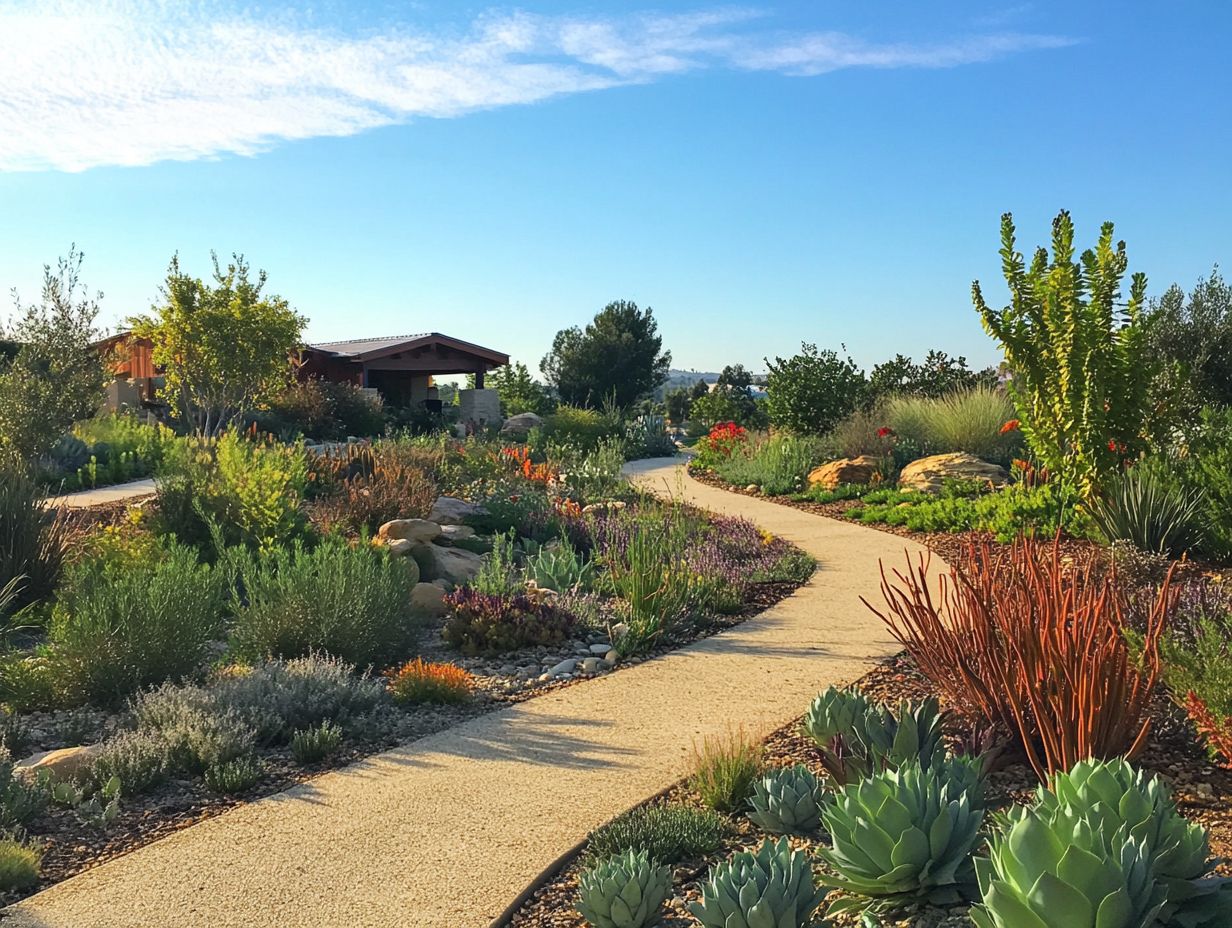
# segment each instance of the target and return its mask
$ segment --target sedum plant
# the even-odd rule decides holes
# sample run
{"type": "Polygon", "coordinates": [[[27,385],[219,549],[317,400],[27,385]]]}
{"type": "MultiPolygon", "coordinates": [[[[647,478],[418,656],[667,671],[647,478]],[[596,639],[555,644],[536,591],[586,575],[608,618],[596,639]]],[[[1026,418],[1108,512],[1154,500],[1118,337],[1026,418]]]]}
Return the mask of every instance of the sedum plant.
{"type": "Polygon", "coordinates": [[[979,838],[983,815],[982,805],[971,792],[978,775],[978,761],[963,758],[930,769],[913,760],[897,770],[886,770],[841,789],[822,810],[823,825],[831,836],[831,846],[819,852],[834,873],[823,877],[824,884],[853,894],[830,907],[831,915],[857,908],[867,908],[870,896],[881,907],[889,907],[920,898],[945,905],[960,900],[971,883],[971,856],[979,838]]]}
{"type": "Polygon", "coordinates": [[[938,700],[930,698],[916,704],[903,701],[895,712],[876,704],[856,688],[844,689],[831,687],[813,700],[802,722],[802,732],[811,738],[821,751],[823,765],[836,784],[845,785],[885,769],[894,769],[911,760],[917,760],[926,768],[942,756],[941,738],[942,728],[938,700]]]}
{"type": "Polygon", "coordinates": [[[660,919],[661,907],[671,889],[671,870],[652,861],[647,852],[630,849],[621,854],[607,859],[586,870],[580,875],[578,910],[593,928],[639,928],[656,924],[660,919]]]}
{"type": "Polygon", "coordinates": [[[820,827],[820,811],[822,799],[822,786],[816,777],[802,764],[768,771],[754,786],[754,792],[749,802],[752,810],[747,814],[752,823],[765,831],[777,834],[807,834],[816,832],[820,827]]]}
{"type": "Polygon", "coordinates": [[[689,908],[705,928],[803,928],[811,922],[812,916],[825,897],[826,891],[816,887],[811,863],[806,852],[792,849],[785,837],[775,842],[766,839],[756,852],[740,852],[716,866],[701,887],[701,900],[689,908]]]}
{"type": "Polygon", "coordinates": [[[1056,815],[1064,806],[1083,811],[1108,832],[1124,829],[1130,837],[1140,840],[1147,847],[1158,879],[1167,887],[1167,898],[1162,913],[1163,922],[1188,928],[1232,924],[1232,880],[1208,876],[1213,866],[1206,829],[1181,817],[1163,780],[1136,769],[1122,758],[1109,761],[1082,761],[1065,773],[1056,774],[1047,785],[1039,788],[1034,808],[1046,815],[1056,815]]]}
{"type": "Polygon", "coordinates": [[[720,847],[729,830],[727,818],[712,810],[672,803],[656,803],[630,810],[592,832],[587,841],[587,855],[592,861],[612,857],[632,849],[644,851],[653,859],[665,864],[672,864],[710,854],[720,847]]]}

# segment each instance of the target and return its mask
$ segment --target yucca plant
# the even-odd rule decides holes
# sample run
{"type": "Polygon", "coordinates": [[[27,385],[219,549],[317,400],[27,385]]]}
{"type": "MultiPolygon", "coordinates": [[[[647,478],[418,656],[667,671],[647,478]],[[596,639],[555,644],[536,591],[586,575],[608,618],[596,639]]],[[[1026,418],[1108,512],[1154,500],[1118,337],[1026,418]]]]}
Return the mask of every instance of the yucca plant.
{"type": "Polygon", "coordinates": [[[1147,459],[1106,482],[1103,494],[1093,498],[1089,505],[1089,516],[1103,540],[1108,543],[1120,540],[1128,541],[1141,550],[1170,557],[1178,557],[1202,546],[1206,538],[1204,515],[1206,502],[1200,490],[1171,485],[1159,471],[1160,465],[1147,459]]]}
{"type": "Polygon", "coordinates": [[[640,928],[657,924],[660,919],[662,904],[671,890],[671,870],[651,860],[646,852],[631,849],[594,865],[582,873],[579,879],[579,895],[578,910],[593,928],[640,928]]]}
{"type": "Polygon", "coordinates": [[[912,759],[926,766],[942,756],[941,739],[942,730],[939,703],[934,697],[915,704],[903,700],[894,712],[871,701],[858,688],[840,689],[832,686],[813,700],[802,722],[801,729],[817,745],[827,772],[836,784],[844,785],[884,769],[893,769],[912,759]]]}
{"type": "Polygon", "coordinates": [[[749,803],[751,809],[748,814],[750,821],[763,830],[775,834],[808,834],[816,832],[820,827],[820,812],[822,800],[822,785],[806,766],[798,765],[770,770],[754,785],[754,791],[749,803]]]}
{"type": "Polygon", "coordinates": [[[811,922],[813,914],[826,896],[826,890],[817,888],[811,863],[806,852],[792,849],[785,837],[775,842],[766,839],[756,852],[739,852],[715,867],[701,887],[701,899],[689,908],[705,928],[803,928],[811,922]]]}
{"type": "Polygon", "coordinates": [[[978,763],[968,760],[949,767],[928,768],[913,760],[896,770],[886,770],[843,788],[822,809],[822,822],[831,837],[831,846],[819,852],[833,872],[822,877],[822,883],[850,894],[830,907],[831,916],[872,905],[889,908],[922,898],[942,905],[959,901],[971,890],[971,855],[978,841],[984,812],[969,792],[974,779],[962,769],[978,763]]]}
{"type": "Polygon", "coordinates": [[[1142,842],[1149,851],[1156,876],[1167,888],[1167,899],[1160,916],[1164,923],[1187,927],[1232,925],[1232,879],[1209,876],[1215,862],[1210,859],[1209,837],[1204,827],[1186,820],[1178,812],[1170,792],[1162,779],[1136,769],[1122,758],[1109,761],[1081,761],[1068,772],[1056,774],[1038,791],[1034,808],[1044,816],[1055,816],[1064,806],[1077,810],[1109,833],[1124,829],[1129,836],[1142,842]]]}

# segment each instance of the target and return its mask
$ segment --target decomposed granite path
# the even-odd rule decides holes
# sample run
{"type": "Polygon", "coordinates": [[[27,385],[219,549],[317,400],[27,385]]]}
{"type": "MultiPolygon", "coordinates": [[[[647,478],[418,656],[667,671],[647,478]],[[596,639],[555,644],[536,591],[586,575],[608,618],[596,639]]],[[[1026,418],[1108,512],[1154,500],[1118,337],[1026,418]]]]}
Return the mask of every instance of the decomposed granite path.
{"type": "Polygon", "coordinates": [[[755,619],[657,659],[497,711],[212,818],[61,883],[3,911],[5,928],[265,928],[367,928],[485,928],[539,872],[596,826],[670,784],[686,772],[692,741],[741,723],[753,731],[771,730],[803,712],[812,696],[829,684],[850,682],[896,647],[858,597],[878,594],[878,558],[901,561],[906,542],[902,538],[702,485],[682,475],[679,461],[660,459],[630,465],[632,477],[656,491],[676,493],[714,512],[743,516],[811,552],[821,564],[811,583],[755,619]]]}
{"type": "Polygon", "coordinates": [[[154,494],[158,488],[153,477],[139,479],[119,484],[90,489],[49,497],[46,505],[75,509],[88,508],[109,503],[134,500],[154,494]]]}

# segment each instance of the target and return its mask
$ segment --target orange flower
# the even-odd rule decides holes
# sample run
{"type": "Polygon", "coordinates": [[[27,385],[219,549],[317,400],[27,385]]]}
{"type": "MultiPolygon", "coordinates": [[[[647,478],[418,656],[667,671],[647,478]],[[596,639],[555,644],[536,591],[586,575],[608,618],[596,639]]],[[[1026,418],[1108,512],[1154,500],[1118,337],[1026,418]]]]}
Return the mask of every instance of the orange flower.
{"type": "Polygon", "coordinates": [[[1009,432],[1018,430],[1020,427],[1020,420],[1015,418],[1007,421],[1000,427],[1000,434],[1006,434],[1009,432]]]}
{"type": "Polygon", "coordinates": [[[395,701],[403,703],[455,703],[464,701],[470,696],[474,683],[472,675],[467,670],[450,663],[426,662],[420,657],[386,673],[388,689],[395,701]]]}

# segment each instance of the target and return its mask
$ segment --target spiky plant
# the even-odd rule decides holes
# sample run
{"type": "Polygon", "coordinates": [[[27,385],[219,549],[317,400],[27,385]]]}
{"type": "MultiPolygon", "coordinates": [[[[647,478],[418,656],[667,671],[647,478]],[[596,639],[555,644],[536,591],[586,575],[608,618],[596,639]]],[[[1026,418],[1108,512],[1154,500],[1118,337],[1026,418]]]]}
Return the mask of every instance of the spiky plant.
{"type": "Polygon", "coordinates": [[[661,906],[671,889],[671,870],[651,860],[646,852],[629,849],[623,853],[604,860],[583,872],[580,876],[578,910],[593,928],[640,928],[657,924],[661,916],[661,906]]]}
{"type": "Polygon", "coordinates": [[[740,852],[716,866],[701,887],[701,900],[689,908],[705,928],[803,928],[811,922],[812,916],[825,897],[826,891],[816,887],[812,866],[806,852],[791,849],[786,837],[774,842],[767,840],[754,852],[740,852]]]}
{"type": "Polygon", "coordinates": [[[823,793],[821,784],[806,766],[798,765],[770,770],[755,783],[748,816],[755,826],[774,834],[808,834],[816,832],[820,827],[820,811],[823,793]]]}

